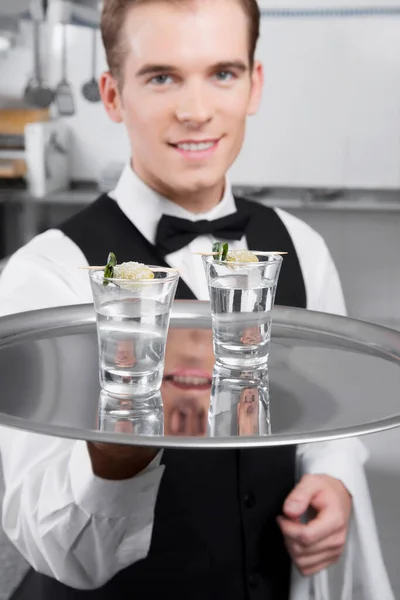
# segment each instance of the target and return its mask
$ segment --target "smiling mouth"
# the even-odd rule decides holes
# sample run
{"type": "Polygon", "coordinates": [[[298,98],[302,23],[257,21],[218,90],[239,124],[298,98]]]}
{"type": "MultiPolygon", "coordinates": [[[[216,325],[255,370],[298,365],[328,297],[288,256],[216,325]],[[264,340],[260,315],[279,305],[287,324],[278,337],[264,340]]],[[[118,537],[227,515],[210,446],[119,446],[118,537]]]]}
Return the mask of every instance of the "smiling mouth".
{"type": "Polygon", "coordinates": [[[169,374],[164,377],[164,381],[171,383],[178,388],[187,390],[190,389],[205,390],[211,387],[212,379],[209,377],[197,376],[185,375],[181,375],[169,374]]]}
{"type": "Polygon", "coordinates": [[[210,150],[216,147],[219,142],[219,139],[212,140],[207,140],[198,142],[194,141],[185,141],[174,144],[174,143],[168,144],[175,148],[184,152],[205,152],[210,150]]]}

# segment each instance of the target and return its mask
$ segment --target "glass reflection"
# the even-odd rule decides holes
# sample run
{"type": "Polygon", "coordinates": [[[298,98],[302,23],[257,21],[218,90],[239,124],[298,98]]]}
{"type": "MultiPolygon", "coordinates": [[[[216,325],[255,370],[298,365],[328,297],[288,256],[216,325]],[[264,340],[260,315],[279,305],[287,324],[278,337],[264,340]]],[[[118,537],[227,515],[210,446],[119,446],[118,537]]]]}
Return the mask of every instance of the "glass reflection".
{"type": "Polygon", "coordinates": [[[208,436],[217,437],[269,435],[271,431],[269,407],[269,383],[267,370],[242,370],[216,365],[213,350],[212,330],[177,329],[169,331],[166,351],[164,373],[161,392],[138,397],[130,396],[119,396],[103,390],[99,396],[98,427],[101,431],[125,434],[153,436],[184,436],[191,437],[208,436]]]}
{"type": "Polygon", "coordinates": [[[257,371],[248,371],[230,370],[216,366],[214,370],[209,411],[209,432],[211,437],[249,436],[271,435],[271,426],[269,404],[269,382],[267,370],[257,371]]]}
{"type": "Polygon", "coordinates": [[[161,394],[157,393],[147,397],[140,397],[140,407],[136,398],[125,396],[117,396],[103,390],[102,389],[99,400],[98,423],[98,430],[105,432],[137,435],[156,436],[164,435],[164,411],[161,394]]]}
{"type": "Polygon", "coordinates": [[[140,398],[142,406],[138,407],[137,398],[116,396],[104,391],[100,393],[98,420],[98,429],[104,432],[151,436],[180,436],[195,437],[208,435],[212,437],[253,436],[270,435],[271,431],[268,376],[267,372],[248,372],[228,371],[216,366],[213,374],[211,394],[206,407],[203,399],[183,395],[163,401],[160,394],[153,395],[148,398],[140,398]]]}

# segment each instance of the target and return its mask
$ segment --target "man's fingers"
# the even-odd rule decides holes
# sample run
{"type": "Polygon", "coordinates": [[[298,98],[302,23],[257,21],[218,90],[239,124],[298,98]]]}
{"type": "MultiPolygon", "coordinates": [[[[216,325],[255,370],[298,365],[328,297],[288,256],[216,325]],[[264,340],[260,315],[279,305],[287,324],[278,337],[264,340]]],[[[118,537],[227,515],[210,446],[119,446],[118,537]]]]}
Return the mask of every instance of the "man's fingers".
{"type": "Polygon", "coordinates": [[[298,558],[302,556],[312,556],[317,554],[326,552],[334,554],[335,553],[340,553],[343,551],[346,541],[345,530],[335,534],[320,542],[310,546],[306,546],[300,543],[289,540],[287,540],[287,546],[293,558],[298,558]]]}
{"type": "Polygon", "coordinates": [[[311,567],[301,568],[298,567],[302,574],[307,577],[313,576],[323,570],[328,568],[334,564],[338,561],[339,557],[338,558],[324,562],[320,563],[316,563],[315,565],[311,567]]]}
{"type": "Polygon", "coordinates": [[[342,553],[334,552],[324,552],[322,553],[317,553],[313,555],[309,556],[303,556],[297,559],[294,558],[294,561],[297,567],[303,571],[305,570],[314,569],[323,564],[332,564],[338,561],[342,553]]]}
{"type": "Polygon", "coordinates": [[[297,542],[304,546],[310,546],[321,542],[325,539],[340,532],[345,528],[345,524],[340,521],[337,514],[325,509],[317,515],[313,520],[306,524],[292,521],[283,517],[278,517],[278,523],[284,536],[290,540],[297,542]]]}
{"type": "Polygon", "coordinates": [[[323,508],[323,494],[321,494],[324,488],[319,477],[306,475],[300,481],[288,496],[285,501],[283,507],[284,514],[290,518],[297,518],[304,514],[312,502],[313,507],[319,510],[323,508]]]}
{"type": "Polygon", "coordinates": [[[281,516],[280,515],[277,519],[278,524],[285,538],[295,542],[299,542],[302,534],[304,530],[305,525],[299,522],[291,521],[291,520],[281,516]]]}
{"type": "Polygon", "coordinates": [[[318,514],[313,520],[306,524],[300,540],[305,545],[309,545],[318,543],[334,534],[342,532],[346,535],[346,524],[337,511],[326,509],[318,514]]]}
{"type": "Polygon", "coordinates": [[[280,516],[277,521],[282,531],[287,549],[295,564],[304,575],[308,576],[313,575],[335,563],[341,556],[345,546],[349,519],[351,515],[351,496],[345,487],[340,481],[324,476],[309,475],[304,477],[288,497],[283,508],[284,516],[280,516]],[[307,523],[302,523],[298,518],[311,508],[315,510],[316,516],[307,523]],[[297,503],[297,508],[293,505],[297,503]]]}

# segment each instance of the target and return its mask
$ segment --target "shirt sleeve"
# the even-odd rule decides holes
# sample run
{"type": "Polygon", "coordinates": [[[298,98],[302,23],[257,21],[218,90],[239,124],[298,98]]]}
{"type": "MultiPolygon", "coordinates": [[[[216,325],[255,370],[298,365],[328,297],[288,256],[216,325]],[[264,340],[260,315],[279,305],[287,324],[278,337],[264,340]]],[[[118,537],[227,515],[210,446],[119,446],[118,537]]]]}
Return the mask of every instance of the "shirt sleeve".
{"type": "MultiPolygon", "coordinates": [[[[77,589],[89,589],[99,587],[124,568],[147,556],[150,546],[156,500],[164,469],[160,452],[151,464],[136,477],[122,481],[108,481],[94,476],[86,442],[46,436],[0,427],[0,447],[5,483],[2,519],[4,531],[27,561],[38,571],[77,589]]],[[[66,237],[63,241],[61,235],[52,243],[45,243],[46,255],[39,255],[31,246],[18,252],[11,260],[0,280],[0,311],[2,315],[52,306],[91,302],[90,291],[85,280],[77,281],[83,276],[76,266],[86,264],[85,259],[66,237]],[[57,262],[49,261],[48,256],[56,256],[57,262]]]]}
{"type": "Polygon", "coordinates": [[[321,241],[321,246],[319,256],[316,262],[316,287],[315,292],[310,299],[310,305],[308,308],[322,312],[334,314],[342,316],[346,316],[347,313],[344,296],[338,272],[331,255],[324,241],[321,241]]]}
{"type": "Polygon", "coordinates": [[[353,484],[355,476],[359,473],[364,473],[364,467],[369,455],[368,451],[363,443],[357,438],[347,438],[345,439],[316,443],[302,444],[297,447],[297,468],[299,476],[306,474],[325,474],[341,481],[352,496],[355,491],[353,484]]]}
{"type": "Polygon", "coordinates": [[[307,300],[307,309],[345,316],[346,310],[344,297],[339,275],[329,250],[322,236],[302,220],[289,213],[280,209],[275,210],[286,227],[292,239],[300,264],[305,284],[307,300]]]}

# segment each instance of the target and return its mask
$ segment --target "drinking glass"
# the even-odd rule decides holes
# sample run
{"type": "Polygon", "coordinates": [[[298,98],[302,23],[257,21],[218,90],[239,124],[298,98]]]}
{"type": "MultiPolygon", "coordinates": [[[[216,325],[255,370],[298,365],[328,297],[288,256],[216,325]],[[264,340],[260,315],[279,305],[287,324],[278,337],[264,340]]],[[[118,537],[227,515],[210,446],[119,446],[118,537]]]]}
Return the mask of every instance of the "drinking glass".
{"type": "Polygon", "coordinates": [[[225,365],[234,368],[265,368],[268,361],[271,332],[271,313],[274,303],[282,260],[281,255],[254,252],[259,262],[231,262],[215,260],[213,256],[203,256],[203,262],[207,279],[211,303],[214,350],[217,364],[225,365]]]}
{"type": "Polygon", "coordinates": [[[179,275],[177,271],[156,267],[150,267],[154,272],[154,279],[139,280],[105,279],[103,270],[94,270],[89,273],[96,314],[99,358],[99,376],[101,388],[113,394],[133,394],[137,397],[150,395],[160,389],[163,373],[166,341],[169,324],[171,307],[176,291],[179,275]]]}

